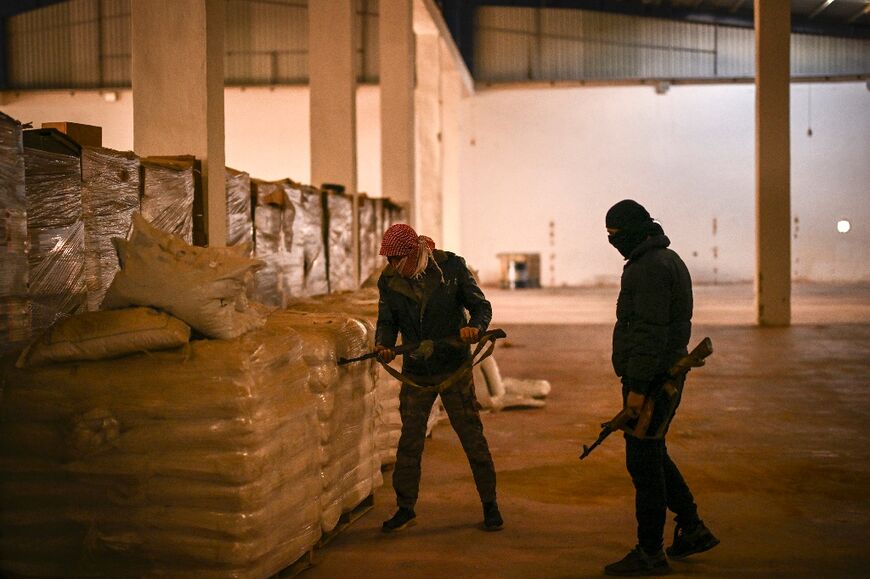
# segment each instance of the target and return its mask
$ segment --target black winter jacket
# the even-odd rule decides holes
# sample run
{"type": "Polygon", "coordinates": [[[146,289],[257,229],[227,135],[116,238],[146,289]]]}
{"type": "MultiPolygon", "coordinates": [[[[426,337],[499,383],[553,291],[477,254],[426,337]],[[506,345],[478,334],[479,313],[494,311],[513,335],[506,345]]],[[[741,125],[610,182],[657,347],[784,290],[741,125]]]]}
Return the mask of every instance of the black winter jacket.
{"type": "Polygon", "coordinates": [[[670,241],[663,233],[648,238],[632,252],[624,268],[617,305],[617,321],[614,329],[612,362],[616,373],[630,390],[646,395],[654,382],[661,379],[673,363],[688,353],[687,346],[690,338],[693,303],[691,278],[687,268],[677,253],[668,248],[670,241]]]}
{"type": "MultiPolygon", "coordinates": [[[[459,339],[460,328],[467,326],[477,327],[482,334],[487,329],[492,317],[492,308],[469,271],[463,258],[452,253],[436,250],[433,257],[441,272],[431,262],[419,283],[402,277],[388,264],[377,281],[380,294],[376,342],[387,347],[395,346],[398,334],[402,335],[403,343],[414,344],[426,340],[459,339]]],[[[456,370],[470,355],[470,346],[438,345],[429,360],[411,358],[410,354],[403,357],[403,372],[413,376],[445,376],[456,370]]]]}

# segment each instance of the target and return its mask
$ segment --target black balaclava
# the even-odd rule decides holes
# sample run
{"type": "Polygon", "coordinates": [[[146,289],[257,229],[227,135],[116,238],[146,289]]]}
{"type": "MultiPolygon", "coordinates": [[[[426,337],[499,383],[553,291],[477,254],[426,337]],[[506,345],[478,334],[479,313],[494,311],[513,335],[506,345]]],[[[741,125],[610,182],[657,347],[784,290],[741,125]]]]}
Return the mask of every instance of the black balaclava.
{"type": "Polygon", "coordinates": [[[608,236],[608,241],[627,259],[636,248],[653,232],[655,224],[647,210],[640,204],[632,200],[622,200],[609,209],[606,215],[606,228],[611,229],[619,229],[617,233],[608,236]]]}

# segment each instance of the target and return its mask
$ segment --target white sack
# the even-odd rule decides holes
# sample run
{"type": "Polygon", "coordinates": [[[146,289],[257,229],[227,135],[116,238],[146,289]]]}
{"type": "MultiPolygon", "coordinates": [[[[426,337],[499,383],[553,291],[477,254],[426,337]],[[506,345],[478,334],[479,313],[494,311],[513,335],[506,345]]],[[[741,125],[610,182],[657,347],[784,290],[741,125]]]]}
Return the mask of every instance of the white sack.
{"type": "Polygon", "coordinates": [[[238,248],[203,248],[191,246],[179,238],[160,231],[149,224],[140,215],[135,215],[133,230],[129,241],[115,239],[122,270],[114,277],[101,309],[116,309],[132,305],[151,306],[168,311],[208,337],[226,339],[231,339],[264,325],[265,317],[263,309],[248,304],[245,292],[246,282],[262,262],[244,257],[238,248]]]}

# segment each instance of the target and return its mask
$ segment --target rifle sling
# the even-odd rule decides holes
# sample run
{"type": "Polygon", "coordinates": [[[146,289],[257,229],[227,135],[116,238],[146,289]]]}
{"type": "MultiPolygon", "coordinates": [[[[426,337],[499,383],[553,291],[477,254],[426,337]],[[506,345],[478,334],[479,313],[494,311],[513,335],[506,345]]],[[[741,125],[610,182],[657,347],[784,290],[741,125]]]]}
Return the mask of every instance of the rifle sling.
{"type": "Polygon", "coordinates": [[[484,334],[477,344],[473,353],[465,362],[445,380],[437,385],[431,386],[420,385],[407,376],[401,373],[379,359],[377,360],[385,369],[392,376],[404,384],[422,390],[430,390],[435,389],[439,394],[454,386],[465,378],[470,373],[474,366],[479,364],[493,353],[497,338],[490,334],[484,334]]]}

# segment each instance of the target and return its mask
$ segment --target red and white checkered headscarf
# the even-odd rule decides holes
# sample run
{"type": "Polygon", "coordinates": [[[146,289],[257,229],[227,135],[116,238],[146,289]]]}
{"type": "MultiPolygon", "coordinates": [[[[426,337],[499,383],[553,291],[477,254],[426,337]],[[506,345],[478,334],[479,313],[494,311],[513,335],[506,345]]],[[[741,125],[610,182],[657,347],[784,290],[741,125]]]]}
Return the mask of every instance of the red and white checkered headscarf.
{"type": "Polygon", "coordinates": [[[406,224],[394,224],[388,228],[384,234],[379,254],[388,257],[399,256],[403,258],[399,263],[396,268],[403,277],[416,277],[423,273],[428,265],[430,256],[435,248],[435,242],[427,236],[417,235],[413,228],[406,224]]]}

